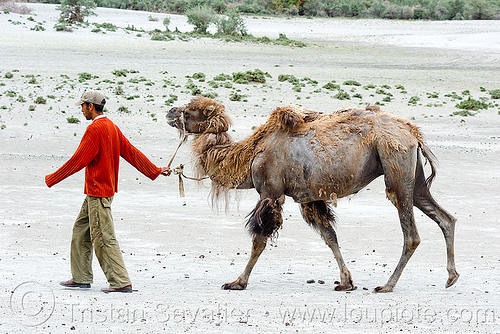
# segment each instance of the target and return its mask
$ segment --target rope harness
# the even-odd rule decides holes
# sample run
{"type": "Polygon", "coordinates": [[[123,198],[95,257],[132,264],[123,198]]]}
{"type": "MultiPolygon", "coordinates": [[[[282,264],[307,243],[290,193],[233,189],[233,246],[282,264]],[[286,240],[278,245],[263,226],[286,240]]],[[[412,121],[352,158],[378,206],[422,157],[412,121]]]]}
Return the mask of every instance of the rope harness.
{"type": "MultiPolygon", "coordinates": [[[[171,169],[167,175],[167,176],[171,173],[178,175],[179,185],[179,197],[185,197],[185,194],[183,178],[191,180],[200,181],[208,178],[208,176],[197,178],[186,176],[184,173],[184,167],[187,163],[185,164],[181,164],[176,167],[171,169]]],[[[179,143],[177,147],[168,164],[168,167],[170,167],[178,151],[183,144],[187,141],[189,133],[187,132],[185,128],[184,113],[182,112],[179,119],[181,123],[181,138],[179,143]]],[[[195,159],[191,159],[188,163],[189,163],[195,159]]]]}

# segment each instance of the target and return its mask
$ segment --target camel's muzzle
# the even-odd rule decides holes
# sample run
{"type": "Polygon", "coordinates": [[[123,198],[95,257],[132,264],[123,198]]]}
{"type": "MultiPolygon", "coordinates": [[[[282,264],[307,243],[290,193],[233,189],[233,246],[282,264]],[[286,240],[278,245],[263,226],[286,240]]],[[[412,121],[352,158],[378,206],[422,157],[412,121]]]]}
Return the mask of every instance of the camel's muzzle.
{"type": "Polygon", "coordinates": [[[179,116],[183,115],[182,114],[177,108],[172,108],[168,113],[166,116],[167,122],[170,126],[177,128],[179,128],[179,116]]]}

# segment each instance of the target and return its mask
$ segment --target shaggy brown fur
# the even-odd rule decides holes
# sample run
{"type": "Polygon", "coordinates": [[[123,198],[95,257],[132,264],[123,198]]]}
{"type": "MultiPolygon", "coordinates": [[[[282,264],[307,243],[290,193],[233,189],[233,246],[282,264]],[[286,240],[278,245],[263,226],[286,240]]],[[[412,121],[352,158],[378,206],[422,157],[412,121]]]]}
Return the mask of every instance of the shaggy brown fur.
{"type": "Polygon", "coordinates": [[[199,176],[208,175],[212,181],[213,196],[217,199],[231,189],[240,188],[256,188],[261,197],[255,208],[248,217],[247,225],[253,236],[252,254],[245,270],[236,281],[223,285],[224,289],[245,289],[252,269],[265,246],[267,238],[275,234],[282,224],[281,208],[286,195],[301,204],[301,212],[306,222],[317,229],[334,254],[340,269],[341,281],[335,290],[349,290],[354,288],[350,274],[342,258],[333,226],[334,217],[329,204],[336,204],[336,200],[357,192],[379,176],[384,175],[387,196],[398,210],[405,240],[401,259],[389,281],[383,286],[376,288],[377,293],[392,291],[407,262],[420,242],[413,215],[414,205],[439,224],[444,234],[447,247],[449,277],[446,286],[452,286],[458,278],[454,261],[454,238],[455,218],[438,205],[430,194],[429,187],[435,176],[435,157],[425,144],[420,130],[409,121],[371,106],[364,109],[344,109],[328,114],[324,114],[292,105],[276,108],[265,123],[246,139],[235,143],[227,133],[231,122],[222,103],[204,97],[196,97],[186,106],[171,109],[167,117],[169,124],[195,135],[192,146],[196,158],[199,176]],[[432,171],[429,179],[425,179],[421,154],[429,161],[432,171]]]}

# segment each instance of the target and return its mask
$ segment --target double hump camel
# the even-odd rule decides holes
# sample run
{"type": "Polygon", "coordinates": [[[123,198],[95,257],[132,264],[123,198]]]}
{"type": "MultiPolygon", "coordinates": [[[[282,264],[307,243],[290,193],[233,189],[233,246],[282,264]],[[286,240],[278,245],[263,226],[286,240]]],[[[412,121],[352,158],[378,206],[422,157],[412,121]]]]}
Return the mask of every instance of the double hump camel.
{"type": "Polygon", "coordinates": [[[413,205],[418,208],[438,224],[442,231],[446,242],[448,279],[445,287],[451,287],[458,278],[454,260],[454,240],[455,218],[435,202],[430,193],[430,186],[436,174],[435,164],[436,158],[425,144],[418,128],[410,122],[374,107],[363,109],[342,109],[327,115],[292,105],[275,108],[267,121],[245,140],[234,143],[227,131],[232,122],[225,112],[224,105],[212,99],[200,96],[192,99],[187,105],[172,108],[167,115],[168,124],[178,129],[183,133],[194,134],[192,145],[198,176],[209,176],[212,182],[212,194],[216,200],[232,189],[244,189],[255,188],[260,195],[257,205],[249,215],[246,224],[253,237],[253,245],[251,255],[244,271],[235,281],[223,285],[222,289],[241,290],[247,287],[250,274],[259,257],[265,248],[268,238],[276,234],[283,222],[281,214],[285,196],[291,197],[299,204],[304,220],[319,232],[326,244],[331,248],[340,270],[340,281],[334,290],[342,291],[355,289],[350,273],[341,255],[334,226],[334,215],[331,207],[338,199],[358,192],[379,176],[384,176],[387,197],[397,209],[404,238],[403,250],[398,264],[386,284],[375,288],[374,292],[392,292],[404,268],[420,242],[414,218],[413,205]],[[431,166],[431,175],[425,179],[423,162],[424,158],[431,166]]]}

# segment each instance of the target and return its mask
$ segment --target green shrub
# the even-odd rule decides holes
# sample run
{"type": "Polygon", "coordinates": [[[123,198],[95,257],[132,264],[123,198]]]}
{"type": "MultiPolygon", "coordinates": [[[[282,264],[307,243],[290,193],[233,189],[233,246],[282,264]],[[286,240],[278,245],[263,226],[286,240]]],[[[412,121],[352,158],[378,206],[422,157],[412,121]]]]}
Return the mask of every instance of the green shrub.
{"type": "Polygon", "coordinates": [[[494,18],[493,5],[490,3],[493,1],[483,0],[471,0],[468,4],[468,18],[474,20],[488,20],[494,18]]]}
{"type": "Polygon", "coordinates": [[[408,105],[411,105],[416,106],[417,102],[420,101],[420,97],[416,96],[414,96],[410,98],[408,102],[408,105]]]}
{"type": "Polygon", "coordinates": [[[490,97],[493,99],[500,99],[500,89],[497,89],[489,91],[490,97]]]}
{"type": "Polygon", "coordinates": [[[360,86],[362,85],[358,82],[354,80],[346,80],[348,81],[344,81],[343,84],[344,85],[360,86]]]}
{"type": "Polygon", "coordinates": [[[129,71],[125,69],[120,69],[122,70],[116,70],[112,71],[112,74],[118,77],[126,77],[129,72],[129,71]]]}
{"type": "Polygon", "coordinates": [[[82,82],[93,79],[98,78],[98,76],[93,76],[92,74],[85,72],[83,72],[78,74],[79,78],[79,82],[82,82]]]}
{"type": "Polygon", "coordinates": [[[234,10],[229,10],[226,14],[228,16],[220,16],[215,19],[215,23],[217,30],[217,35],[234,36],[243,36],[247,35],[247,29],[245,24],[243,18],[241,18],[238,12],[234,10]]]}
{"type": "Polygon", "coordinates": [[[449,97],[453,99],[454,100],[462,100],[463,98],[455,92],[453,92],[449,94],[445,94],[445,97],[449,97]]]}
{"type": "Polygon", "coordinates": [[[167,32],[153,32],[151,36],[151,40],[156,41],[164,41],[173,40],[174,38],[167,32]]]}
{"type": "Polygon", "coordinates": [[[169,16],[165,17],[163,21],[163,25],[165,26],[165,29],[168,33],[169,29],[168,27],[170,24],[171,20],[169,16]]]}
{"type": "Polygon", "coordinates": [[[29,30],[36,31],[45,31],[46,29],[39,23],[37,24],[29,30]]]}
{"type": "Polygon", "coordinates": [[[203,34],[207,34],[207,30],[210,24],[214,21],[215,17],[215,11],[211,8],[205,5],[206,6],[198,6],[190,9],[185,12],[187,18],[187,22],[195,26],[194,31],[203,34]]]}
{"type": "Polygon", "coordinates": [[[350,95],[346,92],[342,90],[341,89],[338,93],[333,96],[335,98],[341,100],[350,100],[350,95]]]}
{"type": "Polygon", "coordinates": [[[299,84],[299,79],[298,79],[293,75],[288,75],[282,74],[278,76],[278,81],[282,82],[287,81],[293,84],[299,84]]]}
{"type": "Polygon", "coordinates": [[[165,105],[168,105],[169,106],[173,104],[173,102],[177,101],[178,100],[178,96],[177,95],[169,94],[170,98],[165,101],[165,105]]]}
{"type": "Polygon", "coordinates": [[[35,99],[35,103],[38,104],[46,104],[46,99],[40,96],[39,96],[35,99]]]}
{"type": "Polygon", "coordinates": [[[336,81],[331,81],[329,82],[322,87],[323,88],[329,90],[341,89],[339,85],[334,82],[336,81]]]}
{"type": "Polygon", "coordinates": [[[214,99],[219,95],[215,92],[207,92],[209,93],[205,93],[201,94],[202,96],[207,97],[214,99]]]}
{"type": "Polygon", "coordinates": [[[236,92],[233,92],[229,97],[230,100],[233,101],[240,101],[246,96],[241,94],[240,94],[236,92]]]}
{"type": "Polygon", "coordinates": [[[255,69],[254,71],[239,72],[233,73],[233,80],[235,83],[246,84],[253,82],[262,83],[266,83],[266,77],[271,77],[269,73],[265,73],[259,69],[255,69]]]}
{"type": "Polygon", "coordinates": [[[12,79],[14,75],[10,72],[6,72],[4,76],[4,78],[8,79],[12,79]]]}
{"type": "Polygon", "coordinates": [[[279,45],[290,46],[304,47],[307,46],[306,44],[302,42],[289,39],[285,34],[281,34],[280,32],[278,40],[277,38],[275,42],[275,43],[279,45]]]}
{"type": "Polygon", "coordinates": [[[124,93],[123,87],[122,86],[118,86],[114,89],[116,90],[114,91],[116,95],[123,95],[124,93]]]}
{"type": "Polygon", "coordinates": [[[467,110],[459,110],[461,111],[456,111],[451,114],[450,116],[464,116],[462,117],[474,116],[477,114],[467,110]]]}
{"type": "Polygon", "coordinates": [[[60,5],[56,8],[61,11],[59,19],[60,22],[73,23],[80,22],[84,22],[85,18],[91,15],[96,15],[94,11],[92,10],[96,8],[96,3],[92,0],[61,0],[60,5]]]}
{"type": "Polygon", "coordinates": [[[128,108],[124,106],[120,106],[117,110],[118,112],[123,113],[131,113],[131,112],[128,108]]]}
{"type": "Polygon", "coordinates": [[[370,16],[379,18],[383,18],[385,17],[386,7],[383,2],[379,1],[376,1],[378,2],[373,3],[369,9],[369,12],[370,16]]]}
{"type": "Polygon", "coordinates": [[[72,30],[72,25],[69,23],[58,23],[54,25],[54,29],[59,32],[63,31],[67,31],[71,32],[72,30]]]}
{"type": "Polygon", "coordinates": [[[480,101],[474,99],[469,96],[470,97],[466,100],[462,101],[456,105],[457,108],[467,110],[472,110],[476,111],[480,109],[486,109],[488,108],[488,104],[484,102],[480,101]]]}
{"type": "Polygon", "coordinates": [[[206,77],[206,75],[204,73],[200,72],[196,73],[195,72],[192,76],[192,78],[197,80],[201,82],[204,82],[206,77]]]}
{"type": "Polygon", "coordinates": [[[232,80],[232,76],[222,73],[223,74],[220,74],[214,77],[213,80],[217,81],[221,81],[232,80]]]}
{"type": "Polygon", "coordinates": [[[72,124],[76,124],[80,123],[80,120],[78,118],[71,116],[73,117],[70,117],[66,118],[67,122],[72,124]]]}
{"type": "Polygon", "coordinates": [[[93,23],[93,24],[96,28],[103,29],[104,29],[111,32],[115,32],[118,28],[117,26],[111,23],[107,23],[106,22],[102,23],[93,23]]]}

